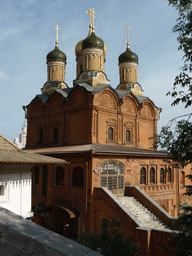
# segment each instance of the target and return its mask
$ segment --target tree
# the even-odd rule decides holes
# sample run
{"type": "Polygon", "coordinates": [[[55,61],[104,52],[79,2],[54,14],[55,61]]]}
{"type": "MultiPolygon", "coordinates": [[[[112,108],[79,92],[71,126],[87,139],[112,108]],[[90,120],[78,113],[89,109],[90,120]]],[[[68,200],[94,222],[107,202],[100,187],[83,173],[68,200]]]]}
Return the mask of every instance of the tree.
{"type": "Polygon", "coordinates": [[[178,10],[179,14],[179,18],[177,19],[178,23],[174,26],[173,31],[174,32],[179,32],[178,41],[180,45],[178,49],[183,51],[184,53],[183,60],[184,58],[184,64],[182,68],[181,67],[182,70],[178,76],[176,76],[172,92],[168,92],[168,95],[170,95],[175,98],[177,98],[173,101],[172,105],[176,105],[182,101],[185,105],[186,108],[192,104],[192,78],[190,74],[192,71],[192,1],[190,0],[168,0],[170,5],[172,5],[178,10]],[[181,90],[177,90],[177,85],[181,85],[181,90]]]}
{"type": "MultiPolygon", "coordinates": [[[[181,72],[175,79],[172,92],[168,92],[167,95],[171,95],[174,99],[172,106],[179,104],[180,102],[184,103],[185,107],[186,108],[192,105],[192,78],[190,74],[192,71],[192,0],[168,0],[170,5],[171,5],[177,9],[179,13],[178,23],[173,27],[173,32],[179,32],[178,40],[180,44],[179,49],[184,52],[184,64],[181,72]],[[177,89],[179,84],[182,89],[177,89]]],[[[192,113],[187,114],[184,120],[180,120],[181,117],[177,117],[169,121],[169,123],[164,127],[162,127],[160,134],[156,138],[156,142],[155,147],[159,145],[167,150],[168,154],[167,162],[175,167],[183,169],[187,165],[192,163],[192,124],[190,121],[192,113]]],[[[170,242],[172,243],[174,250],[173,252],[169,252],[169,255],[182,256],[188,256],[192,255],[192,207],[189,205],[182,207],[182,211],[178,219],[178,230],[180,231],[174,233],[170,242]]],[[[186,191],[185,195],[190,196],[192,195],[192,186],[186,186],[186,191]]],[[[192,181],[192,174],[186,176],[192,181]]]]}
{"type": "MultiPolygon", "coordinates": [[[[77,242],[78,242],[90,248],[95,251],[99,252],[105,256],[119,256],[126,255],[133,256],[140,255],[141,247],[134,243],[132,239],[128,237],[124,237],[124,233],[119,229],[122,223],[114,217],[113,217],[111,221],[107,219],[103,219],[102,222],[102,231],[99,235],[99,233],[86,233],[85,231],[80,234],[77,240],[77,242]]],[[[145,255],[142,251],[141,255],[145,255]]]]}

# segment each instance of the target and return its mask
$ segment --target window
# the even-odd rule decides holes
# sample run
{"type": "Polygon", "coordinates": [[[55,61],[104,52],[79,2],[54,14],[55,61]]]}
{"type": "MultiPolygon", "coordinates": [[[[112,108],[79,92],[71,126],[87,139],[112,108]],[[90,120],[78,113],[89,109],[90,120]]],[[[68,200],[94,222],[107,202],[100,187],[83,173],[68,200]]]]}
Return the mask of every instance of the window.
{"type": "Polygon", "coordinates": [[[140,184],[142,185],[146,185],[146,170],[143,166],[140,171],[140,184]]]}
{"type": "Polygon", "coordinates": [[[130,136],[130,130],[126,130],[126,142],[130,142],[131,141],[130,136]]]}
{"type": "Polygon", "coordinates": [[[34,175],[34,180],[35,184],[39,184],[39,166],[35,166],[34,175]]]}
{"type": "Polygon", "coordinates": [[[171,170],[171,168],[168,168],[168,183],[171,183],[172,179],[171,170]]]}
{"type": "Polygon", "coordinates": [[[72,186],[75,187],[84,187],[84,172],[82,168],[78,166],[73,169],[72,178],[72,186]]]}
{"type": "Polygon", "coordinates": [[[0,185],[0,196],[4,196],[5,194],[4,185],[0,185]]]}
{"type": "Polygon", "coordinates": [[[64,169],[60,166],[59,165],[56,169],[55,178],[55,185],[60,186],[64,186],[64,169]]]}
{"type": "Polygon", "coordinates": [[[155,169],[152,167],[151,166],[150,173],[150,184],[155,184],[155,169]]]}
{"type": "Polygon", "coordinates": [[[160,184],[164,184],[165,182],[165,173],[163,168],[161,168],[160,171],[160,184]]]}
{"type": "Polygon", "coordinates": [[[58,129],[56,127],[54,130],[54,143],[57,143],[58,141],[58,129]]]}
{"type": "Polygon", "coordinates": [[[43,143],[43,130],[40,130],[39,133],[39,143],[43,143]]]}
{"type": "Polygon", "coordinates": [[[109,141],[113,141],[113,128],[109,127],[111,128],[108,128],[108,139],[109,141]]]}
{"type": "Polygon", "coordinates": [[[123,164],[120,163],[115,161],[107,161],[102,164],[100,169],[101,171],[101,185],[102,187],[106,187],[110,190],[119,190],[124,189],[124,168],[123,164]]]}
{"type": "Polygon", "coordinates": [[[183,170],[181,173],[181,180],[180,181],[181,185],[185,186],[185,172],[183,170]]]}
{"type": "Polygon", "coordinates": [[[42,169],[43,169],[42,180],[42,195],[47,196],[47,190],[48,176],[48,166],[44,165],[42,169]]]}

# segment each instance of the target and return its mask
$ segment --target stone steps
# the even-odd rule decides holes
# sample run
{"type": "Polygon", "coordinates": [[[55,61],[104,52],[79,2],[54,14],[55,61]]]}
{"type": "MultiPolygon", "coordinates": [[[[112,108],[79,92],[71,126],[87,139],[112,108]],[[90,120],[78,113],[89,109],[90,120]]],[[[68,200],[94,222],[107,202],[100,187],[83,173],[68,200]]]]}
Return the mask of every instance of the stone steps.
{"type": "Polygon", "coordinates": [[[123,196],[121,197],[117,197],[120,202],[126,207],[127,207],[130,212],[140,221],[142,225],[140,226],[145,227],[150,227],[164,229],[170,229],[166,224],[162,222],[159,218],[150,211],[135,198],[133,197],[123,196]]]}

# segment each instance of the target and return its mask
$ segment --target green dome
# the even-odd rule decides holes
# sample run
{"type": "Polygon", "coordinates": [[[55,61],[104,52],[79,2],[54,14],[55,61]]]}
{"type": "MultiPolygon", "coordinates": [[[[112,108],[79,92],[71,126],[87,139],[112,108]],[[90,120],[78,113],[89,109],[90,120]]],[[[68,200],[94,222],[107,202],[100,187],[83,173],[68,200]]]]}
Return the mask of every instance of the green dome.
{"type": "Polygon", "coordinates": [[[82,44],[82,48],[83,50],[87,48],[98,48],[104,50],[104,44],[103,40],[96,36],[94,32],[92,32],[90,36],[89,36],[85,39],[83,40],[82,44]]]}
{"type": "Polygon", "coordinates": [[[84,39],[80,41],[76,44],[75,51],[75,53],[77,58],[81,56],[82,56],[82,43],[84,39]]]}
{"type": "Polygon", "coordinates": [[[59,50],[58,46],[55,46],[55,49],[49,53],[48,52],[47,58],[47,62],[54,61],[61,61],[65,63],[66,63],[66,56],[63,52],[59,50]]]}
{"type": "Polygon", "coordinates": [[[138,56],[134,53],[128,48],[127,47],[126,51],[119,56],[119,64],[125,62],[134,62],[138,64],[138,56]]]}

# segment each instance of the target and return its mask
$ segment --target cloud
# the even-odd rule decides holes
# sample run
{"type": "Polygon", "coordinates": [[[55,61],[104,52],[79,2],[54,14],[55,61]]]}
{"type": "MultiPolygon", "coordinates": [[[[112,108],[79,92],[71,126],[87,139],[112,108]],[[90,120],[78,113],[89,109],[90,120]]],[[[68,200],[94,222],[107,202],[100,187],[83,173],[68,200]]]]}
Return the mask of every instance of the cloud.
{"type": "Polygon", "coordinates": [[[0,81],[4,80],[5,81],[9,80],[10,78],[4,71],[0,71],[0,81]]]}

